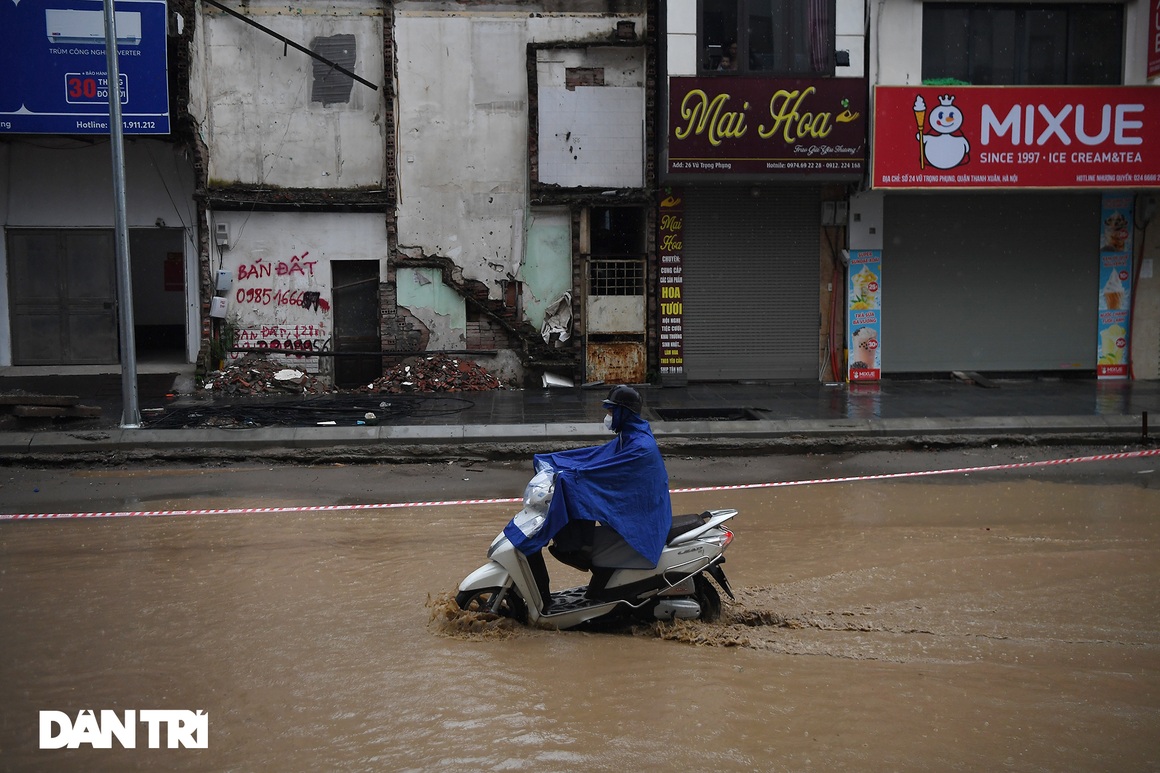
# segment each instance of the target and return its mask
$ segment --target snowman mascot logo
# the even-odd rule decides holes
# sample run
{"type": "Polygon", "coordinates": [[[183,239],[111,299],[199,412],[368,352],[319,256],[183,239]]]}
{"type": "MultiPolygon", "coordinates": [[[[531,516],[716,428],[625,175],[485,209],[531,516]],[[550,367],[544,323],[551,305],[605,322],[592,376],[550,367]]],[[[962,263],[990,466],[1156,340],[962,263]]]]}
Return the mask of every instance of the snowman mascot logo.
{"type": "Polygon", "coordinates": [[[920,163],[944,170],[951,169],[968,163],[970,144],[961,131],[964,119],[961,110],[953,104],[955,97],[951,95],[940,95],[938,99],[940,104],[931,111],[929,121],[923,121],[927,109],[922,96],[917,96],[914,108],[919,127],[916,138],[920,143],[920,163]],[[929,131],[924,133],[924,122],[929,131]]]}

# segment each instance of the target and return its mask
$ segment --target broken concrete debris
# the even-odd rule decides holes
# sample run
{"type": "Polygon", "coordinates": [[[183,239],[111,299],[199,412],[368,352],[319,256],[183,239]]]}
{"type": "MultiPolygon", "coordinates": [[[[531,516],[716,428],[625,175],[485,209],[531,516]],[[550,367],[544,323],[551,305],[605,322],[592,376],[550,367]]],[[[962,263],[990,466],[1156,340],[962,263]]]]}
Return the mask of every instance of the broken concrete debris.
{"type": "Polygon", "coordinates": [[[356,391],[370,393],[452,392],[483,391],[504,388],[503,383],[480,365],[469,360],[454,358],[445,354],[415,356],[390,369],[381,378],[356,391]]]}
{"type": "Polygon", "coordinates": [[[500,380],[472,360],[454,358],[446,354],[422,355],[411,358],[390,369],[380,378],[368,384],[349,390],[340,389],[307,372],[269,361],[264,355],[251,353],[225,368],[208,374],[203,384],[204,391],[217,395],[301,394],[306,395],[337,394],[347,392],[359,394],[487,391],[505,387],[500,380]]]}
{"type": "Polygon", "coordinates": [[[203,383],[203,389],[216,395],[306,394],[311,395],[332,394],[341,391],[313,375],[270,361],[264,355],[250,353],[223,369],[208,374],[203,383]]]}

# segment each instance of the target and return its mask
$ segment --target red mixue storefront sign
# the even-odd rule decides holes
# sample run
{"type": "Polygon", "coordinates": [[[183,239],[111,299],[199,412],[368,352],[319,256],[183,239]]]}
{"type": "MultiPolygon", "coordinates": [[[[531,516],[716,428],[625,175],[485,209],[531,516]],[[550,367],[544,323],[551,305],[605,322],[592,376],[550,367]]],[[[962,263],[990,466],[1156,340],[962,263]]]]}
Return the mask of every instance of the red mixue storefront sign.
{"type": "Polygon", "coordinates": [[[707,78],[675,77],[670,79],[666,177],[675,180],[755,178],[861,180],[865,164],[867,114],[866,110],[867,80],[853,78],[779,79],[728,76],[707,78]]]}
{"type": "Polygon", "coordinates": [[[874,93],[871,185],[875,188],[1130,188],[1160,187],[1160,89],[1153,87],[1084,87],[878,86],[874,93]]]}

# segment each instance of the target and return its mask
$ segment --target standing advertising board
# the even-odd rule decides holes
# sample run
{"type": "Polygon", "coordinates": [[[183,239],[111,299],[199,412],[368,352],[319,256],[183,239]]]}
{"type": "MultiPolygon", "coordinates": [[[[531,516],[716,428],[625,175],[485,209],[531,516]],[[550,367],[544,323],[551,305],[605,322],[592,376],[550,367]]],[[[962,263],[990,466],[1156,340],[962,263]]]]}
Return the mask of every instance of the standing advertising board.
{"type": "Polygon", "coordinates": [[[659,206],[659,277],[660,299],[659,306],[660,371],[662,375],[684,374],[683,322],[684,220],[683,202],[680,191],[670,190],[659,206]]]}
{"type": "Polygon", "coordinates": [[[1160,76],[1160,0],[1150,0],[1150,6],[1147,45],[1147,77],[1151,79],[1160,76]]]}
{"type": "Polygon", "coordinates": [[[1063,189],[1160,188],[1160,90],[1154,87],[1064,86],[877,86],[875,92],[871,183],[874,188],[909,189],[1063,189]]]}
{"type": "Polygon", "coordinates": [[[1102,201],[1102,226],[1100,234],[1100,284],[1097,356],[1097,377],[1101,379],[1126,379],[1129,374],[1129,346],[1132,275],[1134,196],[1105,194],[1102,201]]]}
{"type": "MultiPolygon", "coordinates": [[[[109,90],[102,0],[1,0],[0,9],[0,133],[109,134],[109,90]]],[[[132,134],[168,134],[170,130],[167,63],[166,0],[116,0],[115,11],[123,131],[132,134]]]]}
{"type": "Polygon", "coordinates": [[[881,381],[881,308],[882,250],[864,250],[851,252],[848,269],[847,305],[848,309],[847,329],[848,367],[847,380],[851,382],[881,381]]]}

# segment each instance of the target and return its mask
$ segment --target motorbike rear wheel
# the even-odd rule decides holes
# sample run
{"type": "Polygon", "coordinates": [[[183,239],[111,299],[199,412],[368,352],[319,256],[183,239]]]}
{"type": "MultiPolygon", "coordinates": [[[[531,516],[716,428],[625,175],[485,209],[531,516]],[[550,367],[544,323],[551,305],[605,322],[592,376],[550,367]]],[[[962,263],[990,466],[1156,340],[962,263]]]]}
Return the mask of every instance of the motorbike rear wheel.
{"type": "Polygon", "coordinates": [[[704,575],[697,575],[694,581],[694,597],[701,608],[700,620],[706,622],[713,622],[719,619],[722,609],[721,599],[717,590],[709,580],[704,575]]]}
{"type": "MultiPolygon", "coordinates": [[[[455,599],[457,604],[462,610],[475,613],[491,613],[495,598],[502,589],[498,587],[490,587],[481,589],[459,592],[455,599]]],[[[511,618],[521,623],[527,623],[527,605],[513,588],[509,588],[501,601],[498,614],[502,616],[511,618]]]]}

